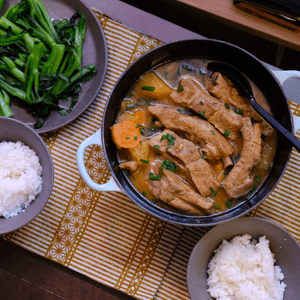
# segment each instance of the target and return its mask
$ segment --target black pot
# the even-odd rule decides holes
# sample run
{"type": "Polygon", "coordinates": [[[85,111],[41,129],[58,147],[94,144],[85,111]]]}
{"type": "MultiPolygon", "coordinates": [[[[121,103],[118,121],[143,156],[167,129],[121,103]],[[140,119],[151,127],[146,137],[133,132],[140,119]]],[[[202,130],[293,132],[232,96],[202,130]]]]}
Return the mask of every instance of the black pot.
{"type": "MultiPolygon", "coordinates": [[[[262,186],[249,200],[229,210],[219,214],[207,216],[190,216],[172,212],[161,208],[144,198],[130,183],[122,171],[119,166],[116,147],[111,138],[111,132],[110,128],[115,123],[121,102],[124,98],[133,84],[137,81],[141,74],[163,63],[170,61],[188,57],[193,57],[202,58],[219,61],[229,64],[235,67],[245,74],[248,78],[254,82],[263,93],[269,104],[275,117],[288,131],[293,132],[293,128],[292,115],[286,98],[279,82],[270,70],[260,61],[255,57],[241,48],[225,42],[214,40],[195,39],[178,41],[162,45],[147,53],[136,61],[124,72],[115,85],[107,102],[101,129],[101,143],[103,146],[107,161],[112,173],[114,180],[117,184],[136,204],[149,213],[157,217],[177,224],[197,226],[209,226],[224,222],[246,214],[263,201],[273,190],[280,180],[287,166],[291,153],[292,147],[286,140],[279,135],[278,138],[278,144],[273,166],[267,178],[262,186]]],[[[111,186],[115,187],[111,180],[111,186]]]]}

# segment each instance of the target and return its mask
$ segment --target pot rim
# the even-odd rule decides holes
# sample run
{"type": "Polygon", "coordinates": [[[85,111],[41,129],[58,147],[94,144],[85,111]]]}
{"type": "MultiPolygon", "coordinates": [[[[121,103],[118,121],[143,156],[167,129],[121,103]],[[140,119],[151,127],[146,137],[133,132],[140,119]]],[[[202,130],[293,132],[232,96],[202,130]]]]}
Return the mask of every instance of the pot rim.
{"type": "MultiPolygon", "coordinates": [[[[269,74],[275,81],[281,90],[285,100],[289,113],[289,124],[293,133],[294,131],[294,124],[291,110],[285,94],[279,81],[270,69],[266,65],[253,55],[239,46],[223,41],[215,39],[208,39],[194,38],[192,39],[183,39],[170,42],[161,45],[149,51],[135,60],[130,66],[125,69],[116,82],[110,93],[104,109],[103,118],[100,130],[101,134],[101,140],[106,160],[114,180],[122,192],[126,195],[137,205],[148,213],[165,221],[176,224],[190,226],[212,226],[227,222],[247,214],[264,201],[274,190],[280,181],[285,172],[292,153],[292,146],[290,145],[286,161],[281,173],[276,182],[262,198],[256,203],[252,203],[253,197],[261,188],[252,195],[251,198],[237,205],[232,208],[214,215],[198,216],[185,215],[171,212],[157,206],[142,196],[130,182],[125,186],[123,186],[116,176],[114,168],[110,162],[107,151],[107,145],[105,139],[105,121],[108,111],[109,102],[123,77],[127,74],[128,70],[132,68],[146,57],[157,51],[160,49],[181,43],[193,42],[210,43],[220,44],[229,46],[241,51],[259,63],[269,74]],[[135,190],[135,194],[138,194],[139,201],[133,198],[128,192],[126,188],[129,185],[131,190],[135,190]],[[218,220],[211,222],[205,222],[213,216],[217,216],[218,220]],[[235,214],[229,218],[226,218],[229,212],[235,212],[235,214]],[[146,199],[146,204],[144,199],[146,199]]],[[[161,62],[161,61],[154,63],[153,68],[169,61],[171,59],[161,62]]],[[[128,91],[134,82],[134,79],[129,86],[128,91]]],[[[139,74],[142,75],[145,71],[144,71],[139,74]]],[[[277,154],[275,156],[276,159],[277,154]]]]}

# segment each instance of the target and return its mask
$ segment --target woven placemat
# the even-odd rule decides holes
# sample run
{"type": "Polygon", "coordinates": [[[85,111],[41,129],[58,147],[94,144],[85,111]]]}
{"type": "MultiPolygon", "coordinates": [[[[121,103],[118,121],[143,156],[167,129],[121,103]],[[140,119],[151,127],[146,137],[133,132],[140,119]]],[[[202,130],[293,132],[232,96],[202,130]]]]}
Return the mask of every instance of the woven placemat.
{"type": "MultiPolygon", "coordinates": [[[[87,187],[81,178],[77,169],[76,160],[77,149],[81,142],[96,132],[100,127],[104,108],[110,92],[120,75],[136,58],[163,43],[162,42],[125,26],[98,11],[94,10],[104,29],[108,47],[108,67],[104,83],[98,95],[92,104],[79,118],[58,130],[43,135],[44,140],[49,148],[54,162],[55,172],[54,188],[48,203],[41,213],[28,225],[3,237],[37,254],[62,264],[104,284],[122,291],[139,299],[149,299],[184,300],[189,298],[186,286],[186,272],[188,260],[192,249],[201,237],[210,228],[200,228],[176,226],[151,216],[139,208],[124,194],[117,192],[96,192],[87,187]]],[[[270,219],[281,224],[300,241],[300,228],[298,217],[300,210],[300,155],[294,150],[287,171],[276,189],[251,215],[270,219]]],[[[86,150],[86,164],[89,173],[95,182],[104,183],[109,179],[110,175],[102,149],[96,145],[86,150]]],[[[290,102],[293,113],[299,115],[300,106],[290,102]]]]}

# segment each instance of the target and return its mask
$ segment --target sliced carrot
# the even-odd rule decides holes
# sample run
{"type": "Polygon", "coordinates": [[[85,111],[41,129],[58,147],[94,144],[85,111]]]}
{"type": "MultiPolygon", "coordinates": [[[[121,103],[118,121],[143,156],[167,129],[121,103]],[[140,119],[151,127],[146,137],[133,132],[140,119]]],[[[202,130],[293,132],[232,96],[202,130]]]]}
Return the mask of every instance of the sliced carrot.
{"type": "Polygon", "coordinates": [[[142,110],[138,110],[133,113],[133,114],[129,112],[125,112],[119,117],[118,122],[131,121],[135,122],[137,124],[142,125],[144,124],[145,116],[145,112],[142,110]]]}
{"type": "Polygon", "coordinates": [[[137,110],[133,115],[135,119],[134,122],[135,120],[136,124],[140,124],[141,125],[143,124],[145,119],[145,115],[144,111],[140,110],[137,110]]]}
{"type": "Polygon", "coordinates": [[[136,128],[137,123],[133,121],[126,121],[116,124],[111,128],[113,141],[114,141],[118,148],[132,148],[136,147],[139,143],[141,139],[141,135],[140,130],[137,126],[136,128]]]}

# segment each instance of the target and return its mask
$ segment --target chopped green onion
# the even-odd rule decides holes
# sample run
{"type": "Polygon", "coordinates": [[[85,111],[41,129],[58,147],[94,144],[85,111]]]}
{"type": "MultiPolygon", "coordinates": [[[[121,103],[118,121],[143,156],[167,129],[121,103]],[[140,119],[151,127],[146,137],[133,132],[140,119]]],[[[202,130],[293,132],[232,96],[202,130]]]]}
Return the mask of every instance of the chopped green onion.
{"type": "Polygon", "coordinates": [[[165,73],[166,80],[167,79],[169,78],[169,74],[167,70],[165,73]]]}
{"type": "Polygon", "coordinates": [[[134,139],[137,140],[138,138],[138,136],[135,136],[134,139]]]}
{"type": "Polygon", "coordinates": [[[229,136],[230,132],[229,130],[225,130],[224,134],[227,136],[229,136]]]}
{"type": "Polygon", "coordinates": [[[206,157],[205,154],[202,154],[201,157],[203,159],[206,157]]]}
{"type": "Polygon", "coordinates": [[[130,139],[130,137],[126,137],[126,140],[130,139]]]}
{"type": "Polygon", "coordinates": [[[155,198],[151,201],[154,203],[155,203],[157,199],[155,198]]]}
{"type": "Polygon", "coordinates": [[[149,179],[152,180],[160,180],[160,177],[155,175],[152,173],[149,174],[149,179]]]}
{"type": "Polygon", "coordinates": [[[146,99],[147,104],[148,103],[152,101],[154,99],[146,99]]]}
{"type": "Polygon", "coordinates": [[[251,195],[255,192],[256,188],[257,187],[252,187],[252,188],[247,195],[246,198],[249,198],[251,196],[253,196],[251,195]]]}
{"type": "Polygon", "coordinates": [[[215,131],[212,131],[212,134],[215,135],[216,134],[215,131]]]}
{"type": "Polygon", "coordinates": [[[225,103],[225,106],[228,110],[230,107],[231,106],[227,103],[225,103]]]}
{"type": "Polygon", "coordinates": [[[261,176],[257,175],[255,177],[255,181],[256,183],[260,183],[261,178],[259,177],[261,176]]]}
{"type": "Polygon", "coordinates": [[[126,174],[124,175],[130,176],[131,174],[131,172],[127,170],[128,171],[123,172],[126,174]]]}
{"type": "Polygon", "coordinates": [[[132,97],[134,95],[130,93],[128,96],[128,97],[132,97]]]}
{"type": "Polygon", "coordinates": [[[184,89],[183,85],[178,85],[177,92],[179,93],[184,90],[184,89]]]}
{"type": "Polygon", "coordinates": [[[137,127],[142,127],[142,125],[138,124],[134,127],[139,128],[137,127]]]}
{"type": "Polygon", "coordinates": [[[165,140],[163,139],[168,139],[169,143],[169,145],[174,145],[174,143],[175,137],[170,134],[167,134],[162,136],[160,141],[165,140]]]}
{"type": "Polygon", "coordinates": [[[148,164],[150,162],[148,160],[140,159],[141,162],[148,164]]]}
{"type": "Polygon", "coordinates": [[[140,130],[141,135],[142,134],[144,134],[144,129],[142,127],[140,130]]]}
{"type": "Polygon", "coordinates": [[[217,195],[216,194],[216,191],[211,187],[210,188],[212,195],[213,196],[217,195]]]}
{"type": "Polygon", "coordinates": [[[205,104],[201,101],[199,104],[203,106],[205,104]]]}
{"type": "Polygon", "coordinates": [[[143,85],[142,90],[154,91],[155,89],[155,87],[149,86],[144,86],[143,85]]]}
{"type": "Polygon", "coordinates": [[[228,208],[232,207],[232,205],[230,201],[226,201],[225,204],[228,208]]]}
{"type": "Polygon", "coordinates": [[[226,171],[223,172],[224,175],[228,175],[228,172],[226,171]]]}
{"type": "Polygon", "coordinates": [[[182,65],[182,69],[183,68],[189,71],[192,71],[193,69],[191,66],[187,65],[182,65]]]}
{"type": "Polygon", "coordinates": [[[161,156],[161,154],[160,153],[156,153],[156,156],[161,156]]]}
{"type": "Polygon", "coordinates": [[[142,193],[143,196],[146,196],[146,192],[144,190],[142,193]]]}
{"type": "Polygon", "coordinates": [[[199,71],[201,75],[205,75],[206,74],[206,70],[202,69],[199,71]]]}
{"type": "Polygon", "coordinates": [[[164,162],[163,160],[162,167],[173,172],[176,172],[178,167],[175,163],[170,162],[169,160],[165,160],[164,162]]]}
{"type": "Polygon", "coordinates": [[[202,111],[198,113],[202,116],[204,116],[205,112],[202,112],[202,111]]]}
{"type": "Polygon", "coordinates": [[[156,149],[159,149],[160,148],[159,145],[154,145],[155,150],[156,149]]]}
{"type": "Polygon", "coordinates": [[[130,104],[132,105],[127,105],[126,108],[129,109],[134,108],[138,106],[137,104],[130,104]]]}
{"type": "Polygon", "coordinates": [[[182,65],[180,63],[178,71],[178,75],[181,75],[181,71],[182,65]]]}
{"type": "Polygon", "coordinates": [[[237,114],[242,115],[243,114],[243,110],[236,108],[234,108],[234,112],[237,114]]]}
{"type": "Polygon", "coordinates": [[[170,145],[166,147],[166,151],[167,150],[171,148],[171,145],[170,145]]]}
{"type": "Polygon", "coordinates": [[[184,113],[184,110],[182,109],[177,109],[178,112],[183,113],[184,113]]]}
{"type": "Polygon", "coordinates": [[[217,205],[213,206],[216,208],[214,209],[219,209],[219,206],[217,205]]]}

